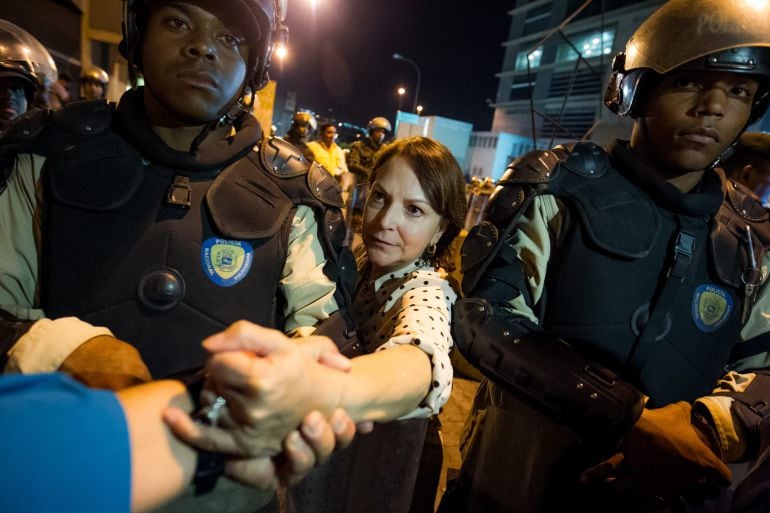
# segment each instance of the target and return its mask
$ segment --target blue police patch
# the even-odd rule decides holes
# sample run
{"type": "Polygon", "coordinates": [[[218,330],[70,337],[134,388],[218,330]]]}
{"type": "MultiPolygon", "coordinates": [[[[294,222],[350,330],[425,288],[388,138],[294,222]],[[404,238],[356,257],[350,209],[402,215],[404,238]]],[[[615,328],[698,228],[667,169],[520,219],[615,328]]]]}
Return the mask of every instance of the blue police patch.
{"type": "Polygon", "coordinates": [[[695,291],[692,302],[692,315],[695,323],[699,330],[708,333],[718,330],[729,318],[732,312],[733,306],[733,298],[727,290],[712,284],[701,284],[695,291]]]}
{"type": "Polygon", "coordinates": [[[245,278],[249,271],[253,260],[253,247],[245,241],[234,241],[215,238],[210,238],[204,242],[201,251],[202,264],[204,271],[210,280],[217,285],[224,287],[233,286],[245,278]]]}

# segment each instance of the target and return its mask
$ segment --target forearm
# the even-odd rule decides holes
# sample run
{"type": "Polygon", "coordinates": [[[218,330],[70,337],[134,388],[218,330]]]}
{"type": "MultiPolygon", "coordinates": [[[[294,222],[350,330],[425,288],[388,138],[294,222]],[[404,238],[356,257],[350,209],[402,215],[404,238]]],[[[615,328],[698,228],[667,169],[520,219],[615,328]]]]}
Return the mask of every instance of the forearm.
{"type": "Polygon", "coordinates": [[[402,417],[417,408],[428,393],[431,386],[431,370],[428,355],[414,346],[405,345],[387,349],[353,359],[352,368],[349,373],[341,376],[341,401],[339,406],[347,411],[355,422],[368,421],[388,421],[402,417]]]}
{"type": "Polygon", "coordinates": [[[191,481],[196,462],[196,452],[176,438],[162,420],[162,413],[167,408],[173,406],[189,412],[193,406],[192,402],[183,385],[175,381],[159,381],[118,392],[117,396],[124,410],[129,431],[131,450],[131,499],[132,511],[149,511],[182,492],[191,481]]]}

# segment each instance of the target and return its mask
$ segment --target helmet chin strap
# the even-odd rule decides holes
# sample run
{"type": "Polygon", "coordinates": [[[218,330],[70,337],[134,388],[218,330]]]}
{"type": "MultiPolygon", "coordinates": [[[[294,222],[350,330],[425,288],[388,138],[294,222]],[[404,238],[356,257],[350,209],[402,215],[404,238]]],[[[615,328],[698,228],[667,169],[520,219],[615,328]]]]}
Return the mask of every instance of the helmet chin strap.
{"type": "Polygon", "coordinates": [[[735,150],[735,145],[736,147],[738,141],[736,139],[705,169],[710,170],[715,168],[720,163],[726,160],[732,156],[735,150]]]}
{"type": "Polygon", "coordinates": [[[216,119],[205,125],[193,141],[190,150],[191,153],[195,153],[210,132],[218,128],[228,125],[233,125],[237,130],[245,116],[251,114],[256,98],[256,93],[253,86],[253,80],[249,78],[249,82],[244,91],[223,116],[216,119]],[[243,100],[247,93],[251,98],[249,105],[246,105],[243,100]]]}

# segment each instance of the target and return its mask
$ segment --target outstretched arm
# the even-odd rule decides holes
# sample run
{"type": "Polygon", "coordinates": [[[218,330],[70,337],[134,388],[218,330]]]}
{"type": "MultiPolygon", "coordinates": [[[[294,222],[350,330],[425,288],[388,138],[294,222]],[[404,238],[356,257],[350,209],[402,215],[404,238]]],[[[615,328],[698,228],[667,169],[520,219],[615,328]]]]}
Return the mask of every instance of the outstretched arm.
{"type": "MultiPolygon", "coordinates": [[[[164,414],[192,410],[193,402],[184,385],[176,381],[160,381],[124,390],[116,394],[125,414],[130,442],[131,464],[131,511],[149,511],[173,498],[187,488],[194,475],[198,456],[197,451],[177,438],[163,421],[164,414]]],[[[279,480],[291,484],[298,481],[319,462],[325,460],[337,444],[348,444],[354,433],[353,424],[343,412],[335,412],[329,422],[317,412],[312,412],[302,420],[299,430],[291,433],[282,446],[283,451],[280,466],[270,458],[240,458],[229,461],[225,470],[230,477],[253,487],[268,490],[277,487],[279,480]]],[[[212,442],[204,436],[200,439],[213,450],[212,442]]]]}

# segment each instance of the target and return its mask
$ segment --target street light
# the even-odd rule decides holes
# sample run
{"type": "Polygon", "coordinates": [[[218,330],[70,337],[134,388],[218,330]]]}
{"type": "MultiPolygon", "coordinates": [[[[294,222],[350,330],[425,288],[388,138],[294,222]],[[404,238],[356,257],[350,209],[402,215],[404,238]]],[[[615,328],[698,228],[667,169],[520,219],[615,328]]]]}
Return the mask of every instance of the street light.
{"type": "Polygon", "coordinates": [[[401,111],[402,109],[402,103],[403,97],[406,93],[406,89],[402,86],[397,89],[397,91],[399,99],[398,106],[398,110],[401,111]]]}
{"type": "Polygon", "coordinates": [[[419,92],[421,81],[421,74],[419,66],[413,61],[405,57],[399,53],[394,53],[392,57],[395,60],[402,60],[412,65],[417,73],[417,80],[414,97],[413,107],[412,112],[416,112],[418,104],[418,100],[419,92]]]}
{"type": "Polygon", "coordinates": [[[416,113],[419,115],[417,116],[421,115],[421,114],[423,110],[424,109],[422,105],[418,105],[416,108],[416,113]]]}
{"type": "Polygon", "coordinates": [[[281,61],[282,61],[286,58],[288,54],[288,50],[285,44],[278,44],[275,49],[275,56],[281,61]]]}

